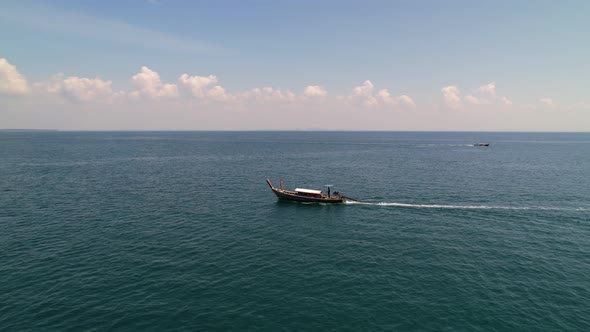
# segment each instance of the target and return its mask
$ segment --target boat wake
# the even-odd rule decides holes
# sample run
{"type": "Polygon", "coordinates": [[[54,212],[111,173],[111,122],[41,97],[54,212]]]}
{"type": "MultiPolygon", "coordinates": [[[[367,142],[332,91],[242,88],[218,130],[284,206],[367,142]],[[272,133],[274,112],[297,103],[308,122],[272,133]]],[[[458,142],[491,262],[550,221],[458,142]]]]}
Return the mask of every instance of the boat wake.
{"type": "Polygon", "coordinates": [[[573,208],[541,207],[526,207],[504,206],[476,205],[429,204],[414,204],[394,202],[372,202],[347,199],[344,204],[357,205],[380,206],[392,206],[397,207],[418,208],[443,209],[460,209],[483,210],[544,210],[567,211],[587,211],[583,208],[573,208]]]}

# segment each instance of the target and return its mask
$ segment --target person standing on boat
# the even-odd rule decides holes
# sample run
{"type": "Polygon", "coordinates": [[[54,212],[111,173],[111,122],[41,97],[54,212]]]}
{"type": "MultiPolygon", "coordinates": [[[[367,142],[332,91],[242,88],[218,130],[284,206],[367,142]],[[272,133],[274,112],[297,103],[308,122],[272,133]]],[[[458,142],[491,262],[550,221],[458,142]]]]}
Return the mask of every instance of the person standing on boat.
{"type": "Polygon", "coordinates": [[[329,186],[327,191],[328,193],[328,198],[330,198],[330,187],[329,186]]]}

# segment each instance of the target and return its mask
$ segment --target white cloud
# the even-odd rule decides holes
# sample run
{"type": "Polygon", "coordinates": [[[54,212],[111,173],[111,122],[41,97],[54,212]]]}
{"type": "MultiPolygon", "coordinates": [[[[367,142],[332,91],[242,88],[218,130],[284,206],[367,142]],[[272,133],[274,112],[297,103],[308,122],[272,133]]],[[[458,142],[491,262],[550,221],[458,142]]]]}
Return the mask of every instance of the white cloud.
{"type": "Polygon", "coordinates": [[[395,106],[402,105],[406,106],[415,107],[415,102],[410,97],[406,95],[396,96],[392,96],[387,89],[381,89],[377,94],[377,99],[381,101],[384,104],[390,106],[395,106]]]}
{"type": "Polygon", "coordinates": [[[354,104],[361,104],[362,106],[371,108],[376,107],[392,107],[405,106],[414,107],[415,103],[408,95],[392,96],[387,89],[381,89],[376,93],[374,93],[375,87],[373,83],[369,80],[365,80],[362,85],[354,87],[350,96],[343,98],[354,104]]]}
{"type": "Polygon", "coordinates": [[[351,94],[350,99],[352,101],[359,101],[363,106],[370,107],[375,107],[379,104],[376,99],[373,95],[374,85],[370,80],[366,80],[362,85],[354,87],[351,94]]]}
{"type": "Polygon", "coordinates": [[[490,94],[490,95],[495,97],[496,96],[495,87],[496,89],[495,82],[492,82],[488,84],[480,87],[478,89],[479,92],[486,93],[490,94]]]}
{"type": "Polygon", "coordinates": [[[318,97],[323,98],[327,96],[327,92],[325,88],[321,86],[317,85],[308,85],[304,90],[303,95],[307,97],[318,97]]]}
{"type": "Polygon", "coordinates": [[[509,106],[513,104],[513,102],[509,99],[506,97],[500,97],[500,99],[505,105],[509,105],[509,106]]]}
{"type": "MultiPolygon", "coordinates": [[[[477,91],[482,93],[483,95],[488,94],[495,103],[507,106],[511,106],[513,104],[511,100],[504,96],[498,96],[496,92],[496,86],[495,82],[490,82],[489,84],[482,86],[477,89],[477,91]]],[[[480,101],[485,100],[480,98],[480,101]]]]}
{"type": "Polygon", "coordinates": [[[547,106],[551,107],[555,107],[554,101],[550,98],[542,98],[538,100],[540,102],[547,106]]]}
{"type": "Polygon", "coordinates": [[[403,105],[412,106],[410,107],[415,107],[416,105],[412,98],[406,95],[402,95],[397,97],[398,102],[403,105]]]}
{"type": "Polygon", "coordinates": [[[473,95],[468,95],[462,96],[460,90],[455,86],[447,86],[442,88],[443,97],[447,106],[452,109],[459,109],[463,107],[465,102],[471,105],[483,106],[481,105],[489,105],[498,107],[501,106],[511,106],[513,103],[509,98],[497,95],[495,82],[491,82],[475,90],[473,95]]]}
{"type": "Polygon", "coordinates": [[[239,97],[240,100],[253,100],[267,102],[273,101],[278,102],[294,102],[298,100],[297,95],[292,92],[288,91],[284,91],[280,89],[276,89],[271,87],[265,87],[261,88],[255,88],[240,94],[239,97]]]}
{"type": "Polygon", "coordinates": [[[323,87],[316,85],[307,86],[304,90],[303,94],[298,95],[288,90],[266,86],[261,88],[255,88],[235,94],[228,93],[221,85],[216,85],[218,79],[215,75],[203,76],[191,76],[184,74],[179,77],[179,85],[184,89],[189,92],[191,96],[198,98],[205,101],[207,100],[222,101],[236,103],[240,102],[244,103],[253,101],[267,103],[290,103],[303,102],[312,99],[318,99],[327,97],[327,92],[323,87]]]}
{"type": "Polygon", "coordinates": [[[131,94],[133,96],[137,96],[140,94],[153,98],[168,97],[175,97],[179,96],[177,86],[174,84],[164,84],[161,80],[159,74],[145,66],[143,66],[140,73],[137,74],[132,77],[133,82],[139,87],[139,91],[131,94]]]}
{"type": "Polygon", "coordinates": [[[205,97],[207,94],[208,87],[218,82],[217,77],[213,75],[205,76],[190,76],[187,74],[182,74],[179,79],[180,83],[190,90],[193,96],[198,97],[205,97]]]}
{"type": "Polygon", "coordinates": [[[465,97],[465,101],[467,101],[469,103],[476,105],[482,105],[491,103],[486,99],[484,98],[479,98],[472,95],[466,95],[465,97]]]}
{"type": "Polygon", "coordinates": [[[225,101],[231,99],[232,97],[231,95],[227,94],[224,88],[218,85],[214,86],[214,87],[207,91],[207,96],[214,100],[223,101],[225,101]]]}
{"type": "Polygon", "coordinates": [[[217,77],[213,75],[205,76],[189,76],[188,74],[182,74],[179,78],[180,85],[190,92],[191,96],[198,98],[219,101],[228,101],[234,98],[226,92],[224,88],[219,85],[215,85],[218,81],[217,77]]]}
{"type": "Polygon", "coordinates": [[[11,64],[4,58],[0,58],[0,93],[5,94],[12,95],[16,95],[25,94],[29,92],[29,87],[27,82],[25,78],[18,71],[15,66],[11,64]]]}
{"type": "Polygon", "coordinates": [[[397,101],[395,97],[394,97],[389,93],[388,89],[382,89],[377,92],[376,96],[379,100],[383,101],[383,103],[390,106],[394,106],[397,105],[397,101]]]}
{"type": "Polygon", "coordinates": [[[367,80],[362,83],[362,85],[354,87],[352,91],[352,95],[355,96],[372,96],[372,92],[374,89],[374,84],[369,80],[367,80]]]}
{"type": "Polygon", "coordinates": [[[66,96],[83,101],[89,101],[104,97],[108,98],[112,96],[113,92],[111,87],[112,81],[104,81],[97,78],[93,79],[74,77],[67,77],[62,84],[62,93],[66,96]]]}
{"type": "Polygon", "coordinates": [[[459,89],[455,86],[446,86],[441,89],[445,102],[449,108],[454,109],[460,108],[462,105],[461,99],[461,95],[459,89]]]}
{"type": "Polygon", "coordinates": [[[111,102],[114,98],[122,96],[125,92],[113,92],[112,87],[112,81],[105,81],[98,78],[82,78],[74,76],[70,76],[65,78],[63,73],[58,73],[52,77],[50,82],[35,83],[34,87],[39,89],[43,92],[58,95],[68,100],[84,102],[97,101],[104,101],[111,102]]]}

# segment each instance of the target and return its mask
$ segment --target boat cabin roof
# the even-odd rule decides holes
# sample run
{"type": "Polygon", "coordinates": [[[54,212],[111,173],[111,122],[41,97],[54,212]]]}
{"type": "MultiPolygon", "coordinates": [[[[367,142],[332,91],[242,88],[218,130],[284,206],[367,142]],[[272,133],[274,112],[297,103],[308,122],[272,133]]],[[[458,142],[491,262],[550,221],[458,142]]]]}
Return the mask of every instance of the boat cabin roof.
{"type": "Polygon", "coordinates": [[[321,190],[316,190],[300,188],[296,188],[295,191],[298,192],[312,194],[321,194],[321,190]]]}

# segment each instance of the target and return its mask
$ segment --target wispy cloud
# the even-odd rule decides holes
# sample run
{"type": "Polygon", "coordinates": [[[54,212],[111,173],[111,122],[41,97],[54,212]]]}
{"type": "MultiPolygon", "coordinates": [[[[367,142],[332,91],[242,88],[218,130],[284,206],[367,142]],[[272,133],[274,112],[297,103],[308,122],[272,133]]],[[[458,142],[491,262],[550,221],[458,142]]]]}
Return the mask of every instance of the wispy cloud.
{"type": "Polygon", "coordinates": [[[30,5],[26,7],[7,6],[0,11],[0,20],[10,22],[16,26],[24,26],[41,30],[81,36],[88,38],[126,45],[131,45],[139,47],[177,52],[198,53],[204,53],[221,52],[221,48],[211,43],[178,36],[119,21],[92,16],[87,14],[53,7],[39,6],[35,5],[32,9],[30,5]]]}
{"type": "Polygon", "coordinates": [[[497,95],[495,82],[491,82],[475,90],[473,94],[463,96],[457,86],[446,86],[441,89],[445,103],[449,109],[459,109],[464,108],[465,104],[482,106],[480,105],[503,106],[511,106],[513,103],[508,97],[497,95]]]}
{"type": "Polygon", "coordinates": [[[590,103],[582,102],[578,102],[568,107],[568,110],[581,110],[585,111],[590,110],[590,103]]]}
{"type": "Polygon", "coordinates": [[[552,98],[548,98],[547,97],[543,98],[540,98],[539,101],[540,102],[545,105],[552,108],[555,107],[555,104],[552,98]]]}

